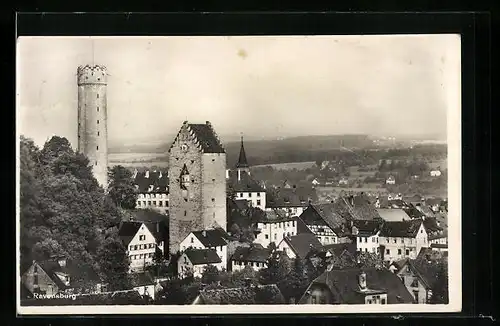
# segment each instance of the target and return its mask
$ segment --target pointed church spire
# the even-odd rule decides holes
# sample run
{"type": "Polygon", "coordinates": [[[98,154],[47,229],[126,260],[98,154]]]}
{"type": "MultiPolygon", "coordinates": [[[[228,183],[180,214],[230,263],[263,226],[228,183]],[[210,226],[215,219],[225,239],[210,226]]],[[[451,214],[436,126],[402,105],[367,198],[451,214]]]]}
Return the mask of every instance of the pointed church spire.
{"type": "Polygon", "coordinates": [[[239,157],[238,161],[236,165],[236,168],[247,168],[249,167],[248,164],[244,147],[243,140],[243,136],[241,136],[241,145],[239,157]]]}

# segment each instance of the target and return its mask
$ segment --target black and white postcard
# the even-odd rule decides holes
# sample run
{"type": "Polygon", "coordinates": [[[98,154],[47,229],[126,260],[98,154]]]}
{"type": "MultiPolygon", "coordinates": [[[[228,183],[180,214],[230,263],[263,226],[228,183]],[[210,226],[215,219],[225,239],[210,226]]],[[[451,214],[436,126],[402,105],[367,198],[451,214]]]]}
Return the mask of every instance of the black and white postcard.
{"type": "Polygon", "coordinates": [[[19,37],[17,43],[17,274],[18,314],[127,314],[356,313],[457,312],[461,310],[461,56],[461,36],[450,34],[424,35],[85,37],[19,37]]]}

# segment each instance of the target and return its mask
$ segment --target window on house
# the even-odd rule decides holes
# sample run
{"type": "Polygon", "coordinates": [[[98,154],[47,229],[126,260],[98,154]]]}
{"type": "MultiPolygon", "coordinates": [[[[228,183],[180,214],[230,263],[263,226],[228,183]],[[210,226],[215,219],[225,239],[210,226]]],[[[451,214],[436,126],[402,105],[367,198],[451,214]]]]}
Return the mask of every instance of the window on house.
{"type": "Polygon", "coordinates": [[[191,237],[191,243],[194,243],[194,239],[195,238],[191,237]]]}
{"type": "Polygon", "coordinates": [[[415,297],[415,302],[418,303],[419,301],[419,292],[417,291],[413,291],[414,299],[415,297]]]}
{"type": "Polygon", "coordinates": [[[268,239],[269,237],[269,235],[267,233],[265,236],[265,239],[268,239]]]}
{"type": "Polygon", "coordinates": [[[243,193],[240,193],[240,197],[243,197],[243,193]]]}
{"type": "Polygon", "coordinates": [[[362,238],[360,237],[358,237],[358,242],[361,243],[362,242],[362,238]]]}
{"type": "Polygon", "coordinates": [[[381,304],[386,304],[386,299],[384,298],[381,299],[381,304]]]}
{"type": "Polygon", "coordinates": [[[411,284],[412,287],[418,287],[418,279],[416,278],[414,278],[411,284]]]}
{"type": "Polygon", "coordinates": [[[365,237],[364,240],[365,243],[367,243],[367,237],[365,237]]]}
{"type": "Polygon", "coordinates": [[[215,202],[215,198],[210,199],[213,201],[211,202],[215,202]]]}
{"type": "Polygon", "coordinates": [[[394,238],[393,241],[395,243],[397,243],[397,238],[394,238]]]}
{"type": "Polygon", "coordinates": [[[257,200],[257,205],[261,205],[261,200],[257,200]]]}
{"type": "Polygon", "coordinates": [[[365,252],[368,252],[368,248],[365,248],[365,252]]]}
{"type": "Polygon", "coordinates": [[[311,304],[317,304],[317,300],[316,296],[311,296],[311,304]]]}
{"type": "Polygon", "coordinates": [[[140,235],[139,238],[140,242],[141,241],[145,240],[145,235],[140,235]]]}
{"type": "Polygon", "coordinates": [[[187,211],[184,211],[184,216],[188,215],[187,214],[187,211]]]}
{"type": "Polygon", "coordinates": [[[390,255],[390,249],[386,249],[386,254],[389,255],[390,255]]]}
{"type": "Polygon", "coordinates": [[[401,255],[402,254],[402,250],[400,249],[398,249],[398,255],[401,255]]]}
{"type": "Polygon", "coordinates": [[[97,124],[99,124],[99,120],[97,120],[97,124]]]}
{"type": "Polygon", "coordinates": [[[410,254],[410,250],[408,249],[406,249],[405,254],[406,252],[406,256],[408,256],[410,254]]]}
{"type": "Polygon", "coordinates": [[[138,245],[135,245],[134,248],[134,250],[138,250],[138,245]]]}
{"type": "Polygon", "coordinates": [[[372,238],[372,243],[373,243],[377,242],[374,240],[377,238],[373,237],[372,238]]]}
{"type": "Polygon", "coordinates": [[[38,274],[34,274],[33,277],[33,283],[34,285],[38,285],[38,274]]]}
{"type": "Polygon", "coordinates": [[[133,250],[133,246],[131,245],[129,249],[131,252],[133,250]]]}
{"type": "Polygon", "coordinates": [[[257,197],[260,197],[260,193],[257,193],[257,197]]]}
{"type": "Polygon", "coordinates": [[[277,234],[275,232],[274,236],[274,240],[277,240],[277,234]]]}
{"type": "Polygon", "coordinates": [[[148,205],[150,206],[151,205],[151,201],[148,201],[148,205]]]}
{"type": "Polygon", "coordinates": [[[159,206],[162,207],[163,205],[163,201],[159,201],[159,206]]]}

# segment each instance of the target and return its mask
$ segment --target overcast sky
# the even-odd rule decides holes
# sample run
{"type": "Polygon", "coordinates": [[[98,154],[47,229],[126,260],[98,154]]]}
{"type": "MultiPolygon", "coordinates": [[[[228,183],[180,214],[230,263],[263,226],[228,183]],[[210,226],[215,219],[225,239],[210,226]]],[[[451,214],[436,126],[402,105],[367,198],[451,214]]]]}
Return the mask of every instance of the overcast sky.
{"type": "Polygon", "coordinates": [[[446,135],[447,95],[460,90],[446,81],[460,73],[460,39],[453,35],[415,36],[364,36],[264,37],[149,37],[77,38],[59,37],[19,38],[18,43],[18,117],[20,133],[32,138],[40,145],[53,134],[67,137],[75,146],[77,137],[77,97],[76,66],[93,63],[108,67],[108,134],[110,143],[158,140],[175,134],[184,120],[199,124],[210,120],[220,135],[281,136],[357,133],[381,135],[446,135]]]}

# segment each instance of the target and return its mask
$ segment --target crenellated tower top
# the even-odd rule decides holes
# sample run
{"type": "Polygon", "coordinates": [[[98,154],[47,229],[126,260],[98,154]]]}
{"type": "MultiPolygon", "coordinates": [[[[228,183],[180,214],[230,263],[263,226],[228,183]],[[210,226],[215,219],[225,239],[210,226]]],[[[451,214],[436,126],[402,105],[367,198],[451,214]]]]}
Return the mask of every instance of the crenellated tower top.
{"type": "Polygon", "coordinates": [[[84,66],[79,66],[77,70],[77,81],[78,85],[91,84],[100,84],[107,85],[107,70],[105,66],[99,65],[86,65],[84,66]]]}

